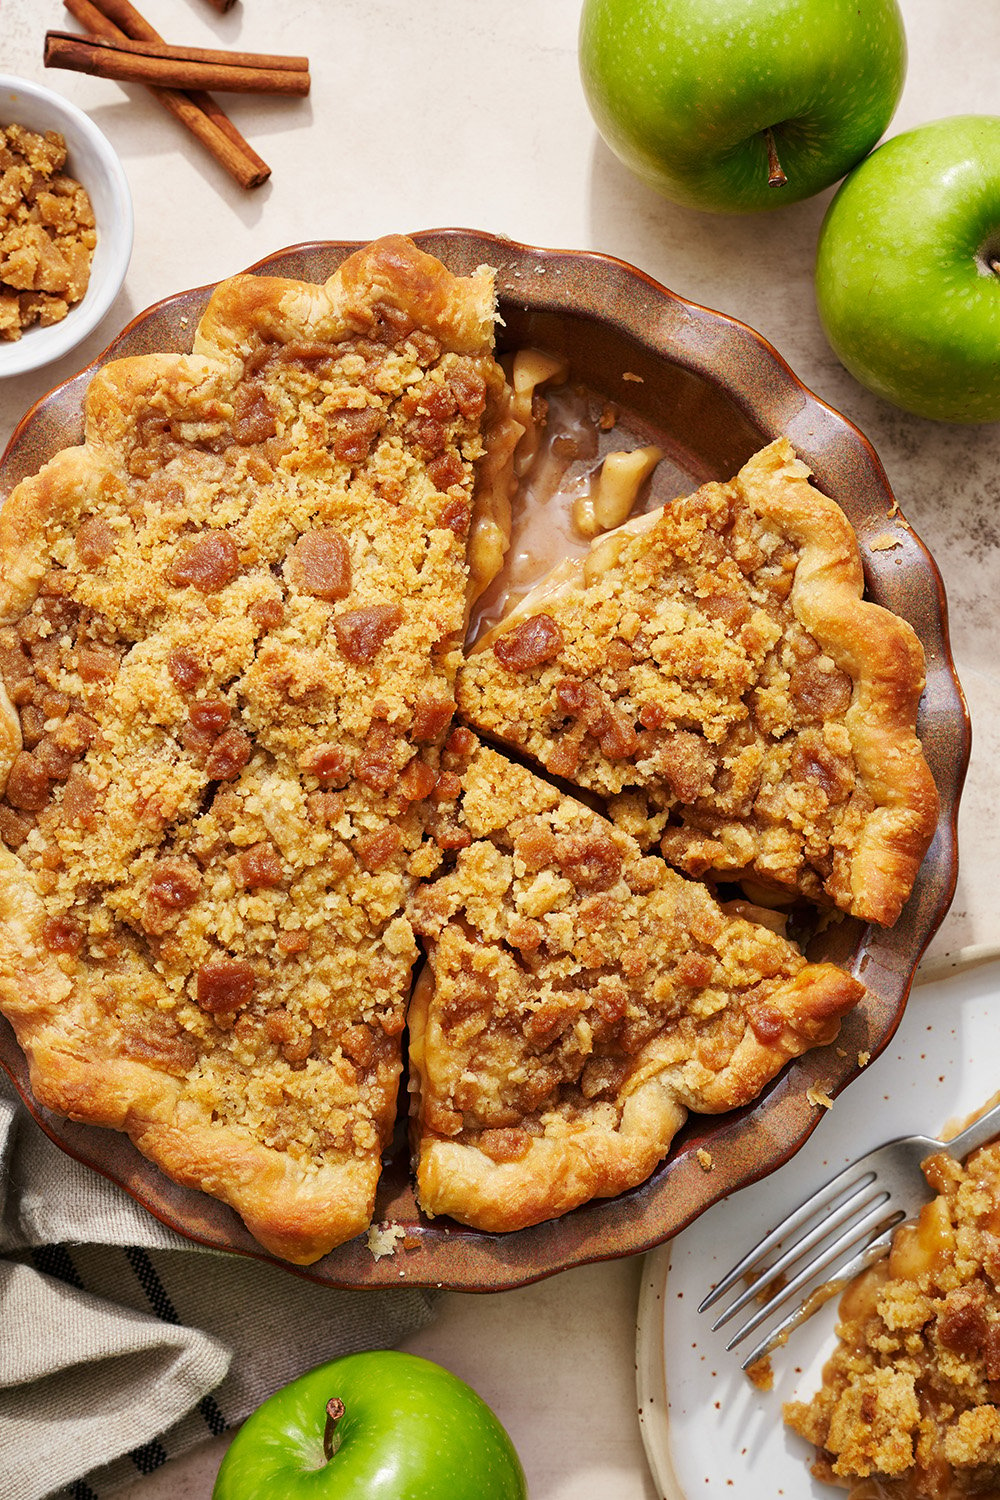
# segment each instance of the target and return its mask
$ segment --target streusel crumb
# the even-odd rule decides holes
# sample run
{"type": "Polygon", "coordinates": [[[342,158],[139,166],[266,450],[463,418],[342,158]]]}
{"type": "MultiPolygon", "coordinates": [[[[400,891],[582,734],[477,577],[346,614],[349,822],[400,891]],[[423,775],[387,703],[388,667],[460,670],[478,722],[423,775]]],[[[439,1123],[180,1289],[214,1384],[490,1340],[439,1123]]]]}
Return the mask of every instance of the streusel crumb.
{"type": "Polygon", "coordinates": [[[19,339],[24,329],[37,322],[45,326],[61,321],[86,292],[97,234],[92,206],[86,190],[64,171],[67,153],[64,138],[55,130],[40,134],[15,123],[0,128],[0,338],[10,341],[19,339]]]}

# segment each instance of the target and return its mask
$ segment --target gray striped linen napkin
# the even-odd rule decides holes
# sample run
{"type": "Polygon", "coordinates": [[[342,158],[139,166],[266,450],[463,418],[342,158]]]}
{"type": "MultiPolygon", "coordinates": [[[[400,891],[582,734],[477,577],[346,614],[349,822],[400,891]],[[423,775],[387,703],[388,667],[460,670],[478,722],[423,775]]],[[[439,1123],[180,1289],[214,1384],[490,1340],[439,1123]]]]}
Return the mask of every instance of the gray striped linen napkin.
{"type": "Polygon", "coordinates": [[[0,1071],[0,1495],[5,1500],[40,1500],[49,1496],[96,1500],[210,1436],[237,1424],[273,1391],[316,1363],[359,1349],[391,1347],[432,1320],[436,1294],[412,1289],[348,1292],[318,1286],[270,1265],[197,1247],[163,1226],[112,1183],[62,1153],[31,1120],[5,1075],[0,1071]]]}

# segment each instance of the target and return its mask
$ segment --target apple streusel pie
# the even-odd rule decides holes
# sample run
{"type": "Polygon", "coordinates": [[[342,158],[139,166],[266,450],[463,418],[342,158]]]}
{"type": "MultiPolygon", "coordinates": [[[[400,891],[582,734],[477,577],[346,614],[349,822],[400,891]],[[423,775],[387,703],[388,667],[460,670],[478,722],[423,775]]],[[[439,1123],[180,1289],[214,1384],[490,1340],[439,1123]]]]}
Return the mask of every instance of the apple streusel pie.
{"type": "Polygon", "coordinates": [[[876,1494],[901,1500],[956,1500],[960,1497],[994,1497],[1000,1491],[1000,1147],[996,1142],[973,1153],[964,1165],[941,1153],[930,1158],[922,1167],[936,1196],[922,1209],[918,1220],[896,1230],[889,1256],[857,1278],[845,1292],[839,1309],[838,1346],[824,1368],[821,1388],[809,1402],[787,1403],[784,1415],[788,1426],[817,1446],[813,1475],[858,1497],[876,1494]]]}
{"type": "Polygon", "coordinates": [[[720,878],[891,922],[905,898],[933,825],[936,798],[913,729],[923,661],[910,627],[861,599],[861,567],[850,526],[781,441],[755,456],[737,477],[600,537],[582,569],[564,568],[462,659],[469,607],[503,563],[520,426],[494,349],[494,273],[458,277],[400,236],[352,254],[323,286],[248,274],[220,284],[199,323],[192,354],[153,354],[106,363],[87,392],[84,439],[16,488],[0,512],[0,1008],[15,1028],[39,1102],[73,1119],[120,1129],[173,1178],[228,1202],[270,1252],[306,1264],[367,1227],[395,1111],[408,1021],[419,1202],[488,1231],[516,1229],[643,1182],[664,1157],[688,1109],[714,1113],[749,1103],[792,1056],[830,1041],[864,986],[832,964],[808,962],[774,911],[714,892],[720,878]],[[476,738],[468,723],[529,753],[540,766],[606,801],[611,820],[476,738]]]}

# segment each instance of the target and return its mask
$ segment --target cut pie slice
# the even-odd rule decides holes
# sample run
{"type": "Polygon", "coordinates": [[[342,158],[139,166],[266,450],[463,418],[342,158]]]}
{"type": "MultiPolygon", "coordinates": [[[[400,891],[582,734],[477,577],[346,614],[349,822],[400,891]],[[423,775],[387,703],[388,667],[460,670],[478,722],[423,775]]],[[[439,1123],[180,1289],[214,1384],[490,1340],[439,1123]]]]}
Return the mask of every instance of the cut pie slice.
{"type": "Polygon", "coordinates": [[[677,873],[604,818],[457,728],[449,739],[443,775],[456,777],[457,797],[442,805],[437,841],[449,853],[435,879],[420,888],[411,907],[414,923],[429,951],[409,1008],[410,1080],[419,1202],[423,1209],[490,1231],[514,1230],[556,1216],[594,1197],[612,1196],[645,1180],[664,1157],[688,1110],[716,1113],[750,1102],[789,1059],[836,1037],[840,1018],[865,993],[862,984],[831,964],[812,964],[778,931],[747,918],[749,903],[720,907],[704,886],[677,873]]]}
{"type": "Polygon", "coordinates": [[[18,487],[0,513],[0,1003],[30,1061],[32,1088],[40,1102],[75,1119],[119,1128],[173,1177],[231,1203],[264,1246],[293,1261],[310,1262],[369,1223],[383,1148],[393,1125],[406,1001],[416,945],[404,909],[424,859],[424,810],[454,706],[453,687],[466,608],[469,523],[502,525],[512,440],[506,383],[493,358],[493,273],[457,278],[406,240],[393,237],[349,258],[324,286],[246,275],[223,284],[210,300],[190,355],[160,354],[110,363],[93,379],[86,402],[86,438],[18,487]]]}
{"type": "Polygon", "coordinates": [[[994,1142],[976,1151],[964,1164],[942,1151],[928,1157],[921,1167],[935,1196],[921,1208],[918,1219],[895,1229],[888,1255],[848,1283],[840,1302],[836,1325],[837,1345],[823,1366],[820,1389],[807,1401],[786,1402],[783,1419],[796,1432],[816,1446],[811,1475],[851,1496],[880,1495],[915,1500],[927,1495],[942,1500],[1000,1495],[1000,1407],[997,1403],[1000,1313],[996,1233],[1000,1187],[1000,1147],[994,1142]]]}
{"type": "Polygon", "coordinates": [[[923,652],[910,625],[862,597],[863,573],[856,538],[840,507],[817,490],[784,438],[754,456],[730,483],[714,483],[599,538],[583,561],[563,563],[474,647],[459,676],[459,707],[472,726],[526,752],[546,769],[610,799],[615,820],[688,874],[754,880],[759,890],[802,896],[887,925],[896,920],[935,829],[938,798],[914,728],[924,678],[923,652]]]}

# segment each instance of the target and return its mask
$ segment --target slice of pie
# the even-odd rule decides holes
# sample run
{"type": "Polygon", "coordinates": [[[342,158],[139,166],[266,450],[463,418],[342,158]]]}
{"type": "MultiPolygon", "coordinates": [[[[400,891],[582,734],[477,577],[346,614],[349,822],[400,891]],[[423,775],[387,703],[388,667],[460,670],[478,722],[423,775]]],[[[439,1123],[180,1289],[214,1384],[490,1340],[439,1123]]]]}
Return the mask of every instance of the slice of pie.
{"type": "Polygon", "coordinates": [[[504,378],[493,358],[494,288],[490,270],[459,279],[404,239],[392,237],[350,257],[324,286],[246,275],[223,284],[210,300],[190,355],[156,354],[108,364],[90,384],[84,445],[63,451],[11,495],[0,516],[0,1003],[29,1059],[35,1097],[71,1118],[119,1128],[173,1177],[231,1203],[263,1246],[293,1261],[310,1262],[367,1225],[395,1106],[414,937],[405,909],[424,859],[424,814],[451,715],[468,588],[467,532],[502,532],[513,428],[504,378]]]}
{"type": "Polygon", "coordinates": [[[1000,1146],[992,1142],[962,1164],[942,1152],[928,1158],[922,1168],[936,1196],[922,1208],[918,1220],[896,1229],[889,1255],[850,1284],[840,1302],[836,1347],[823,1369],[821,1387],[809,1401],[786,1403],[783,1417],[792,1429],[816,1445],[812,1475],[852,1496],[891,1495],[903,1500],[949,1500],[1000,1495],[1000,1265],[997,1230],[1000,1195],[1000,1146]]]}
{"type": "Polygon", "coordinates": [[[583,561],[563,563],[474,647],[459,677],[459,708],[472,726],[525,752],[548,771],[611,799],[615,820],[688,874],[754,881],[756,891],[804,897],[886,925],[896,920],[935,829],[938,799],[914,727],[924,676],[923,652],[910,625],[862,597],[863,571],[854,533],[841,509],[809,483],[809,472],[782,438],[754,456],[730,483],[714,483],[599,538],[583,561]]]}
{"type": "Polygon", "coordinates": [[[752,1101],[790,1058],[836,1037],[840,1018],[864,993],[862,984],[831,964],[812,964],[777,930],[747,918],[748,902],[721,907],[704,886],[677,873],[595,812],[457,728],[445,753],[436,837],[446,862],[414,897],[411,916],[429,951],[409,1008],[410,1076],[419,1203],[428,1214],[446,1214],[485,1231],[511,1231],[556,1216],[594,1197],[612,1196],[645,1180],[665,1155],[688,1110],[722,1112],[752,1101]]]}

